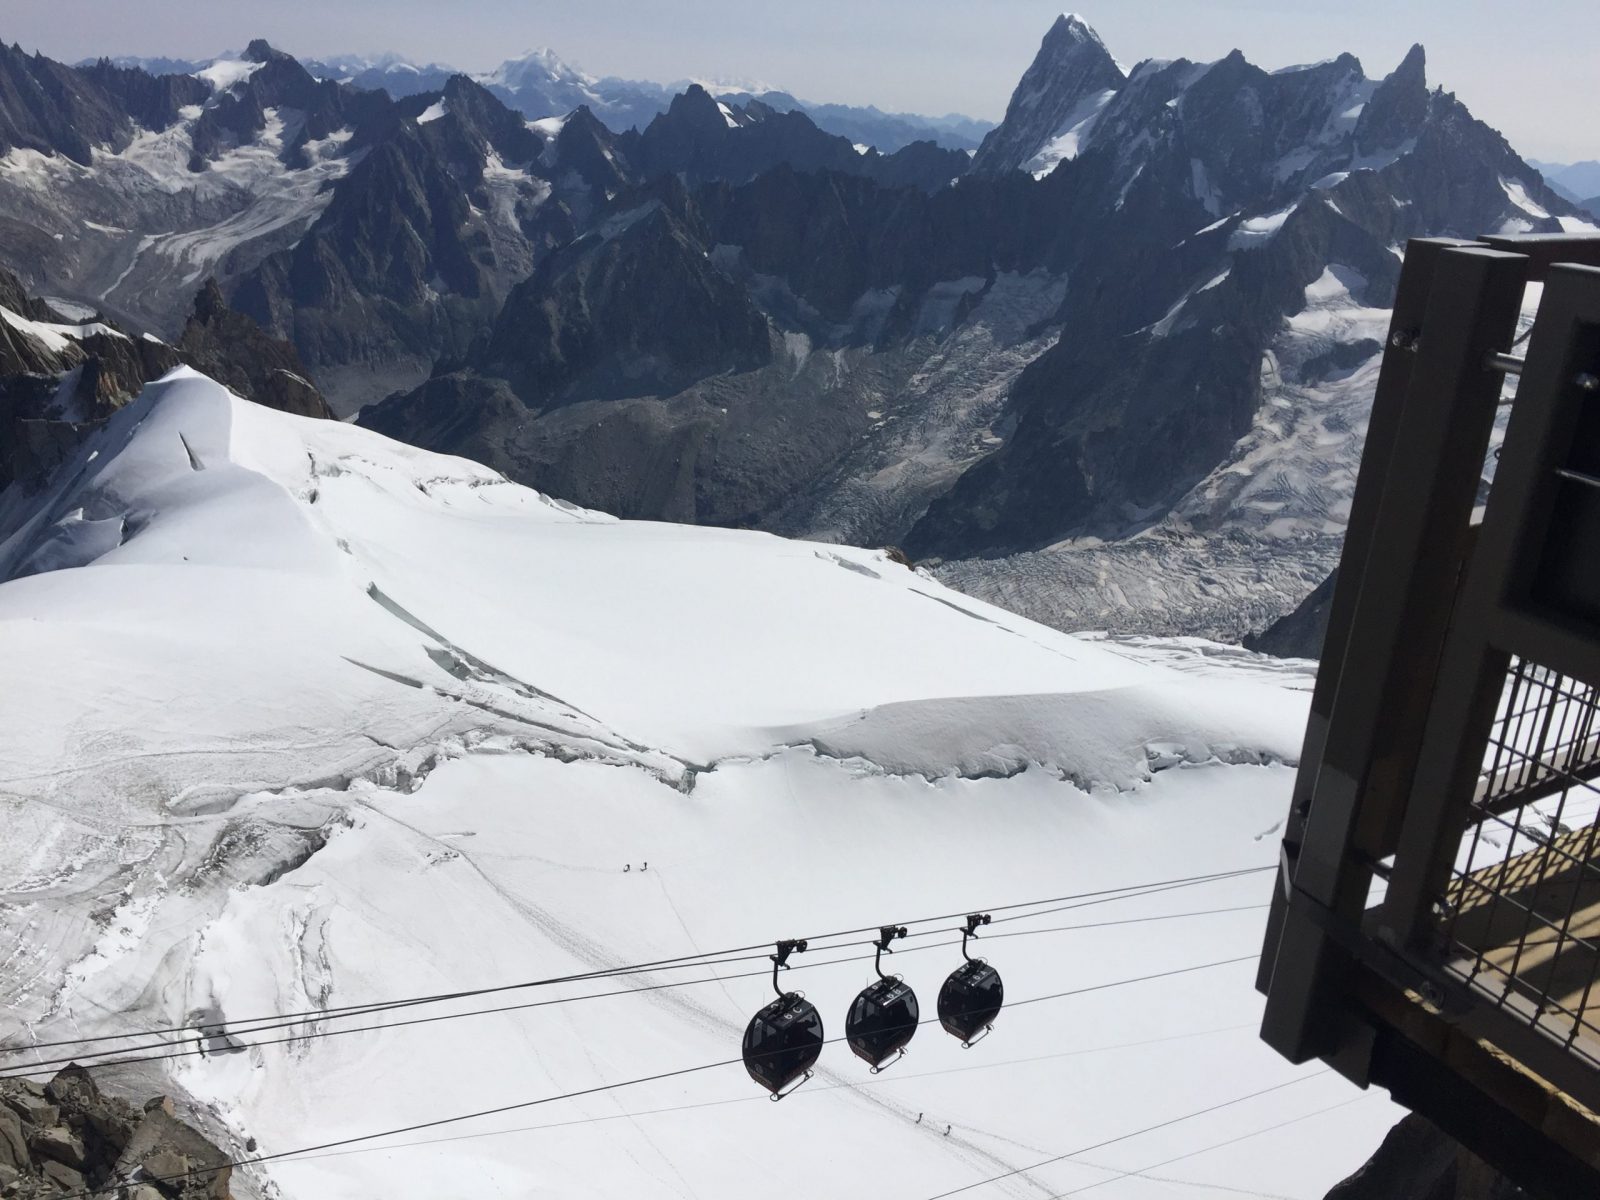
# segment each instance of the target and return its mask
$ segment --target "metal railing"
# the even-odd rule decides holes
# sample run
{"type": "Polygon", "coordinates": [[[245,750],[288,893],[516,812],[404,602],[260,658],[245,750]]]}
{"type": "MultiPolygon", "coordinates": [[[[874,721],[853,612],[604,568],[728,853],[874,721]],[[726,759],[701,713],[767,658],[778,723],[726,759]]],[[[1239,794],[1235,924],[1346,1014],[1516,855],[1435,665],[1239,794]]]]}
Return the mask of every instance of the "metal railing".
{"type": "Polygon", "coordinates": [[[1436,900],[1441,957],[1446,969],[1503,1011],[1555,1038],[1600,1069],[1600,837],[1600,789],[1593,781],[1600,768],[1600,690],[1518,657],[1511,662],[1470,817],[1447,887],[1436,900]]]}
{"type": "Polygon", "coordinates": [[[1600,1039],[1600,571],[1600,236],[1413,241],[1402,270],[1302,753],[1257,986],[1267,995],[1262,1037],[1294,1062],[1321,1056],[1356,1081],[1381,1083],[1458,1136],[1476,1131],[1478,1153],[1555,1195],[1600,1188],[1600,1039]],[[1544,284],[1537,316],[1524,337],[1516,337],[1526,286],[1544,284]],[[1501,392],[1508,375],[1518,380],[1507,419],[1501,392]]]}

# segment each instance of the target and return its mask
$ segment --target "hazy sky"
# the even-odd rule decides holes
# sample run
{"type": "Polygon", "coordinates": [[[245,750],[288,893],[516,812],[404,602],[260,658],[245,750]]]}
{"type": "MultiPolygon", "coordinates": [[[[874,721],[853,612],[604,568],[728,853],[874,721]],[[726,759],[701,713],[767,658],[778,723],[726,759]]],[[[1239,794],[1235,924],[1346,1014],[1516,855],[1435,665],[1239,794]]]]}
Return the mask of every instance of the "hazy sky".
{"type": "MultiPolygon", "coordinates": [[[[995,120],[1061,5],[1058,0],[212,0],[194,4],[157,0],[6,0],[0,7],[0,37],[69,61],[97,53],[208,57],[259,35],[297,55],[388,50],[480,71],[533,46],[547,46],[590,73],[667,81],[687,77],[755,79],[808,98],[922,112],[960,111],[995,120]]],[[[1527,157],[1564,161],[1600,157],[1593,61],[1599,45],[1595,0],[1528,0],[1516,6],[1472,0],[1075,0],[1117,58],[1128,65],[1147,57],[1213,60],[1238,46],[1252,62],[1270,69],[1353,51],[1371,76],[1388,72],[1416,40],[1427,46],[1429,80],[1455,92],[1527,157]]]]}

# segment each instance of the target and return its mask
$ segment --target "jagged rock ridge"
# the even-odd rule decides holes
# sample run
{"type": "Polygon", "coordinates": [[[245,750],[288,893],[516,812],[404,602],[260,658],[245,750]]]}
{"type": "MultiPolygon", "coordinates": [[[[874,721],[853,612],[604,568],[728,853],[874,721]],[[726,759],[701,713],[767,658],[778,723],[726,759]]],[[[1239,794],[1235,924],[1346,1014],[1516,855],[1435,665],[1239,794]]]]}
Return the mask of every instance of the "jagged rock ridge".
{"type": "Polygon", "coordinates": [[[9,48],[0,57],[0,155],[0,260],[31,285],[176,339],[193,289],[211,275],[229,302],[291,342],[344,412],[425,376],[436,358],[457,358],[548,249],[572,239],[618,191],[673,172],[697,181],[748,178],[779,164],[859,173],[907,187],[939,188],[967,168],[966,154],[923,142],[887,156],[821,130],[807,116],[754,101],[731,105],[694,86],[640,131],[615,134],[587,109],[533,123],[505,104],[503,87],[457,74],[400,99],[318,75],[259,38],[236,58],[221,59],[190,74],[157,76],[104,59],[75,69],[9,48]]]}
{"type": "MultiPolygon", "coordinates": [[[[1015,169],[980,171],[924,196],[771,170],[744,186],[620,192],[594,225],[510,295],[493,332],[417,391],[371,410],[364,420],[394,435],[481,458],[524,482],[609,510],[899,545],[979,592],[1071,628],[1162,620],[1175,603],[1190,613],[1188,629],[1237,637],[1287,611],[1332,567],[1401,247],[1411,235],[1581,227],[1579,219],[1503,141],[1445,92],[1428,90],[1420,47],[1384,80],[1370,80],[1352,55],[1271,75],[1234,53],[1216,63],[1142,63],[1102,101],[1075,150],[1041,180],[1015,169]],[[652,302],[620,304],[593,280],[649,279],[652,302]],[[998,336],[1000,307],[1032,288],[1025,317],[998,336]],[[1147,581],[1190,559],[1166,599],[1147,581]],[[1107,544],[1075,559],[1057,545],[1084,536],[1107,544]],[[927,384],[964,374],[965,397],[927,384]],[[766,320],[766,345],[751,333],[752,311],[766,320]],[[739,354],[711,337],[739,331],[739,354]],[[1258,599],[1241,607],[1232,593],[1250,585],[1258,599]]],[[[1072,84],[1109,53],[1078,22],[1059,22],[1021,96],[1045,96],[1064,61],[1072,84]]],[[[727,116],[703,95],[679,103],[700,130],[727,116]]],[[[1034,154],[1001,128],[992,145],[1034,154]]]]}

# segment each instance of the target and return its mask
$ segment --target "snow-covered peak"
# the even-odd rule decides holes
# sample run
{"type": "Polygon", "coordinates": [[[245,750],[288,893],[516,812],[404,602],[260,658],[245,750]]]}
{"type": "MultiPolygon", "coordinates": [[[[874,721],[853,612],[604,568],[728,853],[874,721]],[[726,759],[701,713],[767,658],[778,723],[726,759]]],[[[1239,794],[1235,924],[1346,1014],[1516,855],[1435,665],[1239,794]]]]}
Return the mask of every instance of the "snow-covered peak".
{"type": "Polygon", "coordinates": [[[317,61],[320,65],[346,75],[353,75],[368,71],[418,73],[425,71],[454,71],[448,64],[437,62],[419,64],[403,55],[390,51],[373,55],[363,54],[347,54],[317,57],[317,61]]]}
{"type": "Polygon", "coordinates": [[[556,82],[592,88],[597,80],[561,59],[552,49],[540,47],[529,50],[519,56],[506,61],[480,80],[487,85],[500,85],[514,92],[530,86],[538,86],[556,82]]]}
{"type": "Polygon", "coordinates": [[[697,85],[713,96],[745,95],[758,96],[782,90],[775,85],[751,78],[707,77],[687,77],[665,85],[670,93],[678,93],[697,85]]]}
{"type": "Polygon", "coordinates": [[[1091,42],[1103,46],[1104,44],[1098,34],[1079,13],[1073,12],[1059,15],[1048,34],[1047,39],[1068,39],[1081,43],[1091,42]]]}
{"type": "Polygon", "coordinates": [[[973,162],[975,173],[1005,173],[1031,164],[1038,171],[1043,157],[1053,164],[1076,153],[1080,139],[1088,134],[1087,124],[1125,80],[1125,71],[1115,62],[1096,33],[1077,15],[1062,15],[1047,32],[1034,59],[1012,95],[1004,121],[986,137],[973,162]],[[1070,143],[1061,140],[1071,134],[1070,143]]]}

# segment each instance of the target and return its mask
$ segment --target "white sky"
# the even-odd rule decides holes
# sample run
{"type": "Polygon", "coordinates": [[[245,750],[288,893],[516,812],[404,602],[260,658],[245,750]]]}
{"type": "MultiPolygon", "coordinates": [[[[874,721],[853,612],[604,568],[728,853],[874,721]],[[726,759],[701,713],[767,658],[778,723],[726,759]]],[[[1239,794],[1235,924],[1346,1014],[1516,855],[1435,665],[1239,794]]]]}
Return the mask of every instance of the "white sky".
{"type": "MultiPolygon", "coordinates": [[[[930,113],[957,111],[996,120],[1062,0],[525,0],[213,0],[202,4],[160,0],[6,0],[0,11],[0,37],[69,61],[99,53],[206,57],[260,35],[296,55],[393,50],[418,60],[443,60],[468,70],[486,69],[530,46],[547,46],[589,72],[667,81],[687,77],[759,80],[807,98],[930,113]]],[[[1213,60],[1238,46],[1251,61],[1269,69],[1354,52],[1372,76],[1388,72],[1416,40],[1428,47],[1430,81],[1455,92],[1527,157],[1561,161],[1600,157],[1593,84],[1599,25],[1595,0],[1528,0],[1514,7],[1476,0],[1075,0],[1116,57],[1128,64],[1147,57],[1213,60]]]]}

